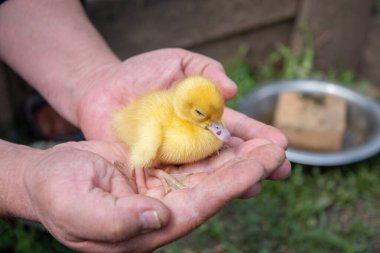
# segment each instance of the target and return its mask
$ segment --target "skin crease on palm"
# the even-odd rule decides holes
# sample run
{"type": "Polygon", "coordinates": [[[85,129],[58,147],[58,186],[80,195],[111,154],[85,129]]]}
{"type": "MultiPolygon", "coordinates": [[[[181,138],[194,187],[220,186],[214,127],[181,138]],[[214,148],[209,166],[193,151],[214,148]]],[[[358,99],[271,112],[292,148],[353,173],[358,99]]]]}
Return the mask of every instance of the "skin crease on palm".
{"type": "Polygon", "coordinates": [[[64,143],[44,151],[0,141],[0,198],[0,217],[12,216],[41,222],[55,238],[72,249],[87,252],[148,252],[183,236],[204,222],[232,199],[252,197],[259,193],[261,180],[266,179],[282,180],[290,174],[290,164],[284,155],[288,140],[276,129],[256,121],[230,109],[225,110],[223,120],[233,137],[228,143],[229,148],[222,150],[219,154],[193,164],[163,168],[172,173],[189,174],[184,183],[187,188],[166,194],[158,178],[147,177],[147,188],[137,188],[135,182],[124,177],[116,167],[127,163],[128,151],[114,139],[110,126],[112,113],[127,104],[136,97],[153,90],[169,88],[188,75],[202,75],[217,83],[226,100],[236,95],[236,86],[226,75],[221,64],[207,57],[181,49],[166,49],[145,53],[122,61],[116,57],[86,17],[78,0],[37,0],[33,1],[9,0],[0,5],[0,57],[44,96],[60,114],[83,131],[88,141],[64,143]]]}

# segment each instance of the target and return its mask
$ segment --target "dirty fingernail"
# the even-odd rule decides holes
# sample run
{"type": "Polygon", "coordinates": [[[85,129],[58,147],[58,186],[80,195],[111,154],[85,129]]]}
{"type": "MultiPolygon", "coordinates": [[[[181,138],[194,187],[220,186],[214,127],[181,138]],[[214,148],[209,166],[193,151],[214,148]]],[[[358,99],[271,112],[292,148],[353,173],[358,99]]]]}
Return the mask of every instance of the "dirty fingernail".
{"type": "Polygon", "coordinates": [[[144,229],[149,230],[160,229],[162,225],[158,215],[157,211],[145,211],[140,214],[140,219],[142,223],[144,229]]]}

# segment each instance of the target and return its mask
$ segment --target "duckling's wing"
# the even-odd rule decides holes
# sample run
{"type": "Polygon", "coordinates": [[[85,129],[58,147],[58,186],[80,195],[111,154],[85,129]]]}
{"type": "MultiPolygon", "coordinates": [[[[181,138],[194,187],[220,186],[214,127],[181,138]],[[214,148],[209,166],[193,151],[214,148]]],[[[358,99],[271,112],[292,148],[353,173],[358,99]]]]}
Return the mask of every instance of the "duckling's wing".
{"type": "Polygon", "coordinates": [[[157,158],[157,153],[162,141],[163,132],[161,127],[159,123],[153,119],[148,119],[142,123],[137,131],[136,141],[135,141],[130,149],[129,163],[132,168],[147,168],[151,166],[156,162],[157,158]]]}

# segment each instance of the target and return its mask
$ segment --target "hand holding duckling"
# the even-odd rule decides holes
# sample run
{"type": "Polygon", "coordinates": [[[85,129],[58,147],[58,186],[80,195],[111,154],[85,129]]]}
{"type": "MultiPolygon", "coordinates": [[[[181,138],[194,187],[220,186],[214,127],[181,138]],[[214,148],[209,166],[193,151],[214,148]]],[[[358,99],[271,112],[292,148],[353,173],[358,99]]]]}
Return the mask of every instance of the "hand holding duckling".
{"type": "MultiPolygon", "coordinates": [[[[236,85],[226,76],[222,65],[218,62],[208,57],[180,49],[163,49],[143,54],[130,58],[118,66],[111,65],[104,68],[100,71],[87,78],[85,83],[77,85],[82,88],[81,95],[81,101],[78,112],[78,121],[87,139],[115,140],[113,129],[111,125],[114,112],[119,110],[137,98],[157,90],[166,90],[176,84],[187,76],[201,75],[211,80],[217,85],[225,100],[231,98],[236,94],[236,85]]],[[[223,120],[233,136],[241,142],[254,138],[262,138],[267,139],[285,148],[287,144],[286,138],[276,129],[249,118],[235,111],[225,108],[224,113],[223,120]]]]}
{"type": "MultiPolygon", "coordinates": [[[[260,179],[265,178],[280,180],[286,178],[290,171],[290,165],[284,156],[284,150],[287,145],[286,137],[278,130],[225,107],[223,121],[232,136],[231,148],[222,151],[219,156],[213,156],[193,164],[162,168],[169,173],[190,174],[183,183],[187,188],[180,191],[173,191],[168,194],[164,191],[161,181],[148,175],[145,187],[139,188],[134,181],[116,180],[125,186],[125,190],[114,189],[117,193],[109,192],[107,184],[103,190],[107,199],[120,199],[106,218],[120,221],[120,225],[115,233],[118,239],[107,244],[100,241],[110,241],[104,230],[96,232],[98,237],[83,237],[77,230],[74,234],[87,243],[82,245],[80,239],[78,245],[92,252],[103,252],[112,250],[114,252],[143,252],[154,249],[185,235],[214,214],[225,204],[235,198],[255,196],[260,190],[260,179]],[[130,221],[135,220],[137,209],[131,206],[142,207],[157,211],[162,226],[150,233],[140,232],[141,226],[130,226],[130,221]],[[167,213],[155,208],[146,197],[158,200],[167,208],[167,213]],[[114,216],[120,213],[130,213],[132,216],[114,216]],[[131,204],[124,204],[124,200],[131,204]]],[[[225,74],[222,66],[212,59],[180,49],[166,49],[148,53],[131,58],[120,64],[107,65],[78,82],[76,97],[80,98],[75,123],[79,125],[88,139],[105,140],[101,144],[109,147],[100,149],[92,142],[80,144],[82,149],[90,149],[92,154],[98,153],[107,159],[108,168],[110,163],[117,167],[116,160],[126,164],[129,155],[124,147],[115,143],[111,126],[113,113],[142,95],[161,89],[168,89],[188,75],[202,75],[215,82],[226,100],[236,94],[236,87],[225,74]],[[106,155],[110,153],[119,154],[117,157],[106,155]]],[[[94,200],[94,207],[104,209],[96,205],[100,202],[94,200]]],[[[116,177],[119,173],[115,170],[111,177],[116,177]]],[[[66,204],[67,199],[62,199],[66,204]]],[[[83,213],[92,217],[89,213],[83,213]]]]}

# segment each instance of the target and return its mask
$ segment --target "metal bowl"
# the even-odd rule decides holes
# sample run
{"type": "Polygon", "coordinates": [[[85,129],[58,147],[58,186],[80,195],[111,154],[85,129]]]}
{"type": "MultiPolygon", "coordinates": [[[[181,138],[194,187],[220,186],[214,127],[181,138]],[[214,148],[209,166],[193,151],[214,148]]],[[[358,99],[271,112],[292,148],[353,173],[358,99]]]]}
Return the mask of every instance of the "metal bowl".
{"type": "Polygon", "coordinates": [[[241,102],[239,106],[240,111],[253,118],[268,124],[272,123],[274,111],[277,101],[278,95],[284,91],[297,91],[304,94],[315,95],[324,95],[329,94],[338,96],[344,98],[348,104],[347,117],[347,128],[344,134],[343,148],[338,152],[319,152],[300,149],[290,147],[287,151],[287,156],[290,161],[308,165],[329,166],[344,165],[362,160],[374,155],[380,151],[380,105],[373,100],[353,90],[334,84],[322,81],[308,80],[295,80],[293,81],[281,81],[263,86],[249,93],[241,102]]]}

